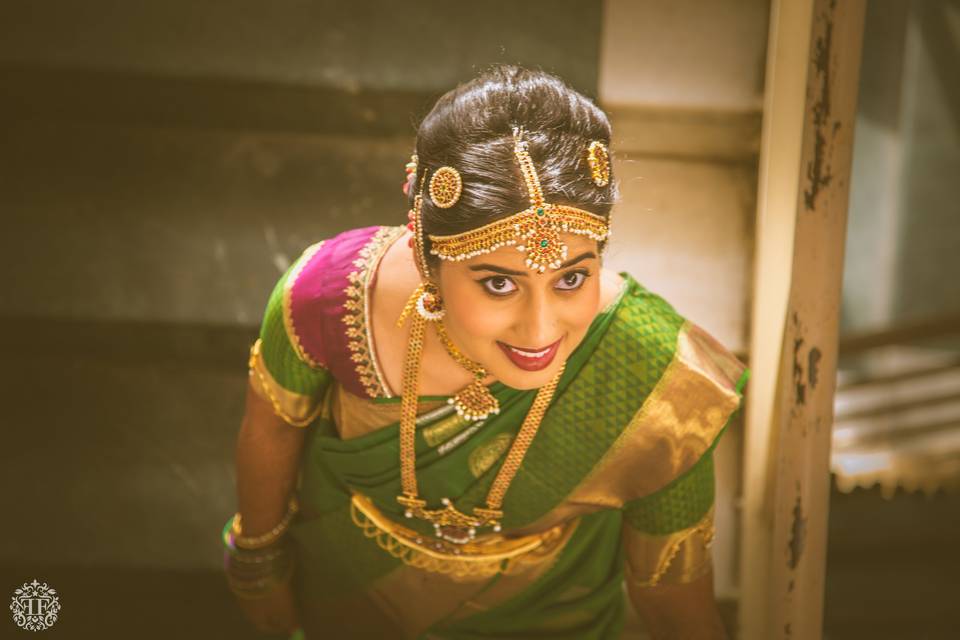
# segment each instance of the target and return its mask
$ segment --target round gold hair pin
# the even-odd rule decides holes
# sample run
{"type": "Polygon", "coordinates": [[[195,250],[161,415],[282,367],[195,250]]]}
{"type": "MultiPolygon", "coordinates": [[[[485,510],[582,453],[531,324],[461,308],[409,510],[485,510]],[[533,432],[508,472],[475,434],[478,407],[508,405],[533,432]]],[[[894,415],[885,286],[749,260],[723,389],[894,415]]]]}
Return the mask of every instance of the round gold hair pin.
{"type": "Polygon", "coordinates": [[[436,170],[430,180],[429,185],[429,193],[431,200],[435,206],[445,209],[454,206],[461,196],[462,190],[462,180],[460,174],[455,168],[448,166],[443,166],[436,170]]]}

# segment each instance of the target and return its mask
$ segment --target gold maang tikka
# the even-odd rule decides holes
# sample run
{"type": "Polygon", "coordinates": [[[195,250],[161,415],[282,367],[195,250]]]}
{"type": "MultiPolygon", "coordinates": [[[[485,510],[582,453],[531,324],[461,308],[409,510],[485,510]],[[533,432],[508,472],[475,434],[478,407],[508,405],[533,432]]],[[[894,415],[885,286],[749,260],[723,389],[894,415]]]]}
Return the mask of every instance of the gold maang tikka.
{"type": "MultiPolygon", "coordinates": [[[[561,232],[586,236],[602,243],[609,234],[609,226],[606,218],[572,206],[552,204],[545,201],[541,186],[521,128],[514,128],[514,152],[527,190],[530,206],[518,213],[473,230],[453,235],[430,235],[431,253],[445,260],[458,261],[493,252],[504,246],[515,245],[518,250],[526,254],[526,266],[542,274],[547,267],[558,269],[568,255],[568,248],[561,238],[561,232]]],[[[609,180],[609,163],[605,173],[594,173],[609,180]]],[[[602,152],[594,145],[592,153],[605,153],[606,147],[602,152]]]]}

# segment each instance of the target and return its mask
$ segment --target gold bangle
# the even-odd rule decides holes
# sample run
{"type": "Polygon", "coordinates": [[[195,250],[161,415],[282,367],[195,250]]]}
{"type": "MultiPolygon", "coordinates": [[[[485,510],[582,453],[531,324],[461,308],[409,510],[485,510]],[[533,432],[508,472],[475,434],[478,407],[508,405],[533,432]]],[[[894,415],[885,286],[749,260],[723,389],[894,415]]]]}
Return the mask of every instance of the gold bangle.
{"type": "Polygon", "coordinates": [[[250,550],[260,549],[272,544],[282,536],[288,528],[299,508],[296,498],[292,497],[289,502],[287,512],[279,523],[269,531],[257,536],[242,536],[241,516],[239,512],[234,515],[231,527],[231,532],[234,537],[234,545],[239,548],[250,550]]]}

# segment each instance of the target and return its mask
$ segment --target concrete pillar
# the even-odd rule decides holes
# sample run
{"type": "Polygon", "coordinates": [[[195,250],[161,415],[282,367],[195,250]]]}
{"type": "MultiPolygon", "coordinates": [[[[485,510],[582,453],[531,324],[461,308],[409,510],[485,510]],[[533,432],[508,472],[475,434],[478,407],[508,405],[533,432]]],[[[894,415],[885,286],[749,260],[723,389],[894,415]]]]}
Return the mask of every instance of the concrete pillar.
{"type": "Polygon", "coordinates": [[[843,257],[859,65],[865,0],[778,0],[772,3],[760,167],[751,346],[752,381],[747,405],[740,615],[741,637],[748,640],[779,638],[816,638],[821,637],[829,496],[829,461],[843,257]]]}

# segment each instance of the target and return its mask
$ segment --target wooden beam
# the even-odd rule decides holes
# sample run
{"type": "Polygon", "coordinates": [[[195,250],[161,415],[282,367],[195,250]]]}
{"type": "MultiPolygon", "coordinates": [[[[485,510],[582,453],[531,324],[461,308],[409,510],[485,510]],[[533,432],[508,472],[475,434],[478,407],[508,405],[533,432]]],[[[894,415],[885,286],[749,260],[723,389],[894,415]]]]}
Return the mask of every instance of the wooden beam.
{"type": "Polygon", "coordinates": [[[775,0],[772,5],[761,147],[751,349],[752,382],[747,405],[740,613],[741,637],[747,640],[815,638],[821,637],[829,498],[829,459],[846,217],[865,0],[775,0]]]}

